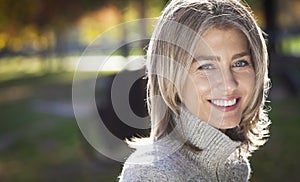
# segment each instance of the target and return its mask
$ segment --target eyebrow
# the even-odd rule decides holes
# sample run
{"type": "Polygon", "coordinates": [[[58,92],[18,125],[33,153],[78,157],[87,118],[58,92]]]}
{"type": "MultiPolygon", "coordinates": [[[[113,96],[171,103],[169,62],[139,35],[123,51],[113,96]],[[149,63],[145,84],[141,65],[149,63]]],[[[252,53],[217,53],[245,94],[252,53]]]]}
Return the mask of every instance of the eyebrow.
{"type": "MultiPolygon", "coordinates": [[[[219,61],[220,59],[220,57],[219,56],[215,56],[211,55],[207,56],[199,55],[201,56],[197,56],[195,59],[195,61],[219,61]]],[[[232,59],[235,59],[240,58],[246,56],[250,56],[250,53],[248,52],[240,52],[242,53],[238,53],[232,56],[232,59]]]]}
{"type": "Polygon", "coordinates": [[[248,52],[243,52],[233,55],[232,59],[236,59],[239,58],[246,56],[250,56],[250,53],[248,52]]]}

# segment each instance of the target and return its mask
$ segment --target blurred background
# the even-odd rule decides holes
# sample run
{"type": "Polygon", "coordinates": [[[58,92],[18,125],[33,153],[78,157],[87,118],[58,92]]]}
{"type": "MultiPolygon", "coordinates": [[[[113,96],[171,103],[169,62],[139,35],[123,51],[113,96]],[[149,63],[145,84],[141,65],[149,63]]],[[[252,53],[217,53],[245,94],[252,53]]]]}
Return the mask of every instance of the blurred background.
{"type": "MultiPolygon", "coordinates": [[[[98,153],[87,142],[81,133],[76,122],[72,106],[72,84],[74,72],[79,59],[85,48],[99,36],[120,23],[142,18],[151,18],[159,16],[161,11],[168,1],[164,0],[75,0],[71,1],[63,0],[0,0],[0,153],[0,181],[116,181],[122,167],[121,163],[112,160],[98,153]]],[[[300,135],[300,117],[299,113],[300,99],[300,0],[248,0],[260,25],[267,34],[270,57],[270,73],[272,84],[268,106],[272,108],[269,115],[272,121],[270,141],[252,156],[251,161],[253,171],[251,181],[300,181],[300,168],[299,161],[300,147],[299,143],[300,135]]],[[[113,110],[110,100],[110,87],[115,76],[121,69],[113,60],[111,65],[98,77],[95,92],[98,110],[106,125],[118,138],[122,139],[135,135],[147,135],[148,130],[136,130],[121,123],[113,110]]],[[[136,32],[138,36],[151,35],[152,25],[141,24],[136,27],[111,31],[97,44],[97,48],[102,50],[102,53],[113,51],[115,60],[127,60],[135,56],[143,56],[145,52],[143,48],[147,45],[147,40],[134,44],[121,46],[116,50],[112,49],[127,41],[130,32],[136,32]]],[[[131,107],[138,116],[146,116],[143,100],[145,80],[140,79],[133,85],[129,96],[131,107]]],[[[91,69],[83,71],[86,76],[83,80],[88,79],[90,74],[96,70],[91,69]]],[[[129,70],[121,74],[132,74],[129,70]]],[[[137,69],[133,72],[141,71],[137,69]]]]}

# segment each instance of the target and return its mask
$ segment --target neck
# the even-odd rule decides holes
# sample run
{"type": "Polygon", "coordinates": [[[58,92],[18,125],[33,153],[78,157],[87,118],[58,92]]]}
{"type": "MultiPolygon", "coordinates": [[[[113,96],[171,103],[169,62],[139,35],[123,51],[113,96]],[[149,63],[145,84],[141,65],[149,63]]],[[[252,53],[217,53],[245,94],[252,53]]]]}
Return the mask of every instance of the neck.
{"type": "Polygon", "coordinates": [[[185,108],[183,106],[179,116],[174,118],[176,122],[177,126],[179,126],[182,136],[186,142],[183,146],[181,152],[197,164],[203,166],[204,164],[207,169],[207,171],[215,174],[216,170],[224,167],[226,159],[242,144],[239,142],[232,141],[224,132],[217,129],[205,122],[201,120],[190,112],[185,108]]]}

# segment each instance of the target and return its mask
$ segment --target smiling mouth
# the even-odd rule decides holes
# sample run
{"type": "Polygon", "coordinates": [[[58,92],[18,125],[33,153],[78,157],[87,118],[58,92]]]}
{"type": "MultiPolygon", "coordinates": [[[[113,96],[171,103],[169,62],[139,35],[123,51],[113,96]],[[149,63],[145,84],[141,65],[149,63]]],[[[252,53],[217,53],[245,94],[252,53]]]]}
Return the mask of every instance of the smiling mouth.
{"type": "Polygon", "coordinates": [[[216,99],[208,100],[213,106],[220,110],[224,112],[231,111],[237,108],[237,106],[240,100],[240,98],[233,98],[231,99],[216,99]]]}

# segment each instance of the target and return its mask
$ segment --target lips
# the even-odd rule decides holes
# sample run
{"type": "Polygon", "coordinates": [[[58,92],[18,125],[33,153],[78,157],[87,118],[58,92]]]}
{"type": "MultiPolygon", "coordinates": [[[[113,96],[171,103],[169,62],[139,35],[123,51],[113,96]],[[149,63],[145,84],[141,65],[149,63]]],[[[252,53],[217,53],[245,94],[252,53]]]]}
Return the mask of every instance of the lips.
{"type": "Polygon", "coordinates": [[[240,98],[235,97],[233,98],[216,99],[207,100],[214,106],[214,107],[224,112],[232,111],[232,110],[236,109],[238,104],[240,100],[240,98]]]}

